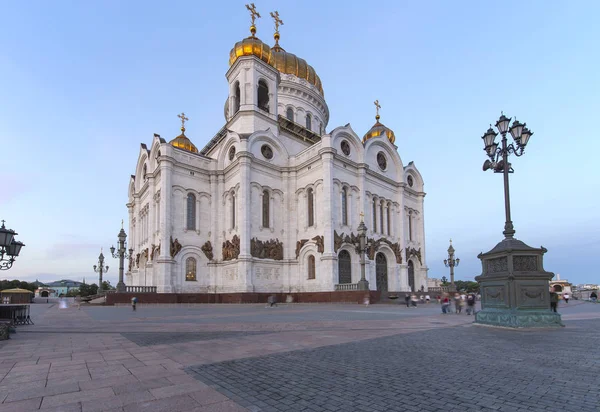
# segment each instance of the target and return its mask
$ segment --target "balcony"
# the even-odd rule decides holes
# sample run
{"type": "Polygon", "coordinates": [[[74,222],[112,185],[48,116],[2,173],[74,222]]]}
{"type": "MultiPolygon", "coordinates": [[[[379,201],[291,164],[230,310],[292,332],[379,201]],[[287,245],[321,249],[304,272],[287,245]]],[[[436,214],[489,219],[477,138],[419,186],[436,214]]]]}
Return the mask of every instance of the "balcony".
{"type": "Polygon", "coordinates": [[[335,291],[354,291],[358,290],[358,284],[356,283],[346,283],[342,284],[336,284],[335,287],[335,291]]]}
{"type": "Polygon", "coordinates": [[[126,286],[126,292],[129,293],[157,293],[157,287],[155,286],[126,286]]]}

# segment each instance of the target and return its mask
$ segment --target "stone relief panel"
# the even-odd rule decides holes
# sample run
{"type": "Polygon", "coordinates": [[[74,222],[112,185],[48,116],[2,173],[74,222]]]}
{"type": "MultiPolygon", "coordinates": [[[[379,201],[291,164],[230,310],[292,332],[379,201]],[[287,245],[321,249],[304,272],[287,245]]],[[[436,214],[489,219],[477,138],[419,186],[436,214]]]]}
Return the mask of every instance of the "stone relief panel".
{"type": "Polygon", "coordinates": [[[231,241],[227,240],[223,242],[222,246],[223,260],[226,261],[238,258],[240,251],[240,241],[238,236],[234,235],[231,241]]]}
{"type": "Polygon", "coordinates": [[[210,241],[207,241],[201,248],[205,255],[209,260],[213,260],[213,250],[212,245],[210,241]]]}
{"type": "Polygon", "coordinates": [[[413,256],[417,258],[420,264],[422,265],[421,248],[418,249],[414,248],[408,247],[405,249],[406,259],[408,262],[409,258],[413,256]]]}
{"type": "Polygon", "coordinates": [[[262,241],[252,237],[251,242],[251,255],[257,258],[264,259],[283,260],[283,243],[276,239],[275,240],[271,239],[266,241],[262,241]]]}
{"type": "Polygon", "coordinates": [[[547,289],[542,286],[522,286],[519,288],[519,292],[518,301],[519,307],[528,308],[546,308],[550,306],[548,301],[549,295],[547,289]]]}
{"type": "Polygon", "coordinates": [[[529,271],[533,272],[537,271],[537,256],[513,256],[513,267],[514,271],[529,271]]]}
{"type": "MultiPolygon", "coordinates": [[[[320,235],[314,236],[311,240],[315,241],[317,248],[317,252],[319,253],[323,253],[324,251],[324,236],[320,235]]],[[[298,259],[301,250],[304,246],[309,240],[310,239],[302,239],[298,241],[297,240],[295,252],[296,259],[298,259]]]]}
{"type": "Polygon", "coordinates": [[[483,297],[486,305],[495,306],[500,306],[505,307],[505,301],[504,297],[505,291],[505,286],[492,286],[484,288],[483,293],[483,297]]]}
{"type": "Polygon", "coordinates": [[[174,241],[171,235],[170,240],[170,254],[173,259],[179,252],[182,248],[182,246],[179,242],[177,238],[174,241]]]}
{"type": "Polygon", "coordinates": [[[487,270],[485,271],[488,273],[496,273],[507,272],[508,270],[508,263],[507,258],[505,255],[504,257],[500,257],[487,260],[486,265],[487,270]]]}

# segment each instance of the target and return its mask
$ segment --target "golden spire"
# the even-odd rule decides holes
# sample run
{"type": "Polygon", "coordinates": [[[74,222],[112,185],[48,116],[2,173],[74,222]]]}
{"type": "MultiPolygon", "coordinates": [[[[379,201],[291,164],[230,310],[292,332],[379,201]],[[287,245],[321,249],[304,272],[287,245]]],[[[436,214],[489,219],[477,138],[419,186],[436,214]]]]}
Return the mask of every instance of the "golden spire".
{"type": "Polygon", "coordinates": [[[273,19],[275,24],[275,32],[274,34],[275,44],[274,48],[279,46],[278,42],[280,38],[280,35],[278,30],[280,25],[284,25],[284,22],[280,19],[278,11],[275,11],[270,13],[270,15],[273,19]]]}
{"type": "Polygon", "coordinates": [[[260,14],[257,12],[254,3],[249,4],[251,5],[246,4],[246,8],[250,11],[252,23],[251,22],[250,30],[253,38],[254,37],[255,37],[256,30],[255,21],[256,18],[261,18],[260,14]]]}
{"type": "Polygon", "coordinates": [[[181,129],[182,133],[185,132],[185,126],[184,128],[185,122],[186,121],[190,120],[186,117],[185,116],[184,112],[176,116],[181,119],[181,124],[182,122],[181,129]]]}
{"type": "Polygon", "coordinates": [[[380,118],[379,111],[379,110],[381,107],[377,99],[376,101],[375,99],[374,104],[376,107],[376,119],[378,122],[380,118]]]}

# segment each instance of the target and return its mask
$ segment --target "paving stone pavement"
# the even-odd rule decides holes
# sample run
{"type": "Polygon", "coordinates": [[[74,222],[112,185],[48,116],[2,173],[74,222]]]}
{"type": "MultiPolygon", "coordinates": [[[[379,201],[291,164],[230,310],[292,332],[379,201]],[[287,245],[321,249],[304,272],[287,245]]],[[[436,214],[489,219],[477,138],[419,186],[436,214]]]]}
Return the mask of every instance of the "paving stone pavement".
{"type": "Polygon", "coordinates": [[[482,410],[486,407],[500,410],[598,410],[598,381],[592,372],[600,366],[595,344],[600,323],[600,305],[578,304],[560,308],[567,327],[560,330],[519,332],[471,326],[473,316],[441,315],[439,305],[424,305],[412,310],[398,305],[282,305],[271,310],[259,305],[139,306],[137,313],[126,307],[68,307],[42,304],[31,306],[35,325],[19,326],[9,341],[0,342],[0,411],[190,411],[213,412],[273,411],[482,410]],[[558,395],[569,395],[567,406],[556,409],[558,395]]]}
{"type": "Polygon", "coordinates": [[[576,321],[567,328],[560,330],[526,331],[501,330],[471,325],[390,336],[366,341],[198,366],[189,369],[198,379],[252,411],[475,411],[488,410],[511,411],[587,411],[600,410],[600,352],[597,347],[600,337],[599,321],[576,321]]]}

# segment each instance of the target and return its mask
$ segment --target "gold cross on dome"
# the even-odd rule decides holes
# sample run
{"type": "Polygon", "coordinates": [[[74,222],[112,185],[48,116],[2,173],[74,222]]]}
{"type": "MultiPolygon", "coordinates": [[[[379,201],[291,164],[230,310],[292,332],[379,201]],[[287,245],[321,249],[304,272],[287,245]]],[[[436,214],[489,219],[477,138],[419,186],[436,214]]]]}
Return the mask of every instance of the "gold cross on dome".
{"type": "Polygon", "coordinates": [[[278,30],[279,26],[284,24],[284,22],[280,19],[278,11],[273,11],[275,12],[271,12],[270,14],[274,21],[275,25],[275,31],[278,32],[278,30]]]}
{"type": "Polygon", "coordinates": [[[379,116],[379,110],[381,107],[378,100],[376,100],[375,99],[374,104],[376,108],[376,117],[378,120],[379,116]]]}
{"type": "Polygon", "coordinates": [[[249,4],[251,5],[246,4],[246,8],[250,11],[252,21],[252,25],[254,26],[256,17],[257,18],[261,18],[260,14],[257,12],[255,7],[254,3],[249,4]]]}
{"type": "Polygon", "coordinates": [[[187,121],[190,119],[186,117],[185,116],[184,112],[176,116],[181,119],[182,126],[181,127],[182,130],[185,130],[184,124],[185,126],[185,121],[187,121]]]}

